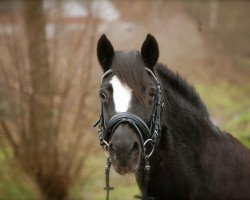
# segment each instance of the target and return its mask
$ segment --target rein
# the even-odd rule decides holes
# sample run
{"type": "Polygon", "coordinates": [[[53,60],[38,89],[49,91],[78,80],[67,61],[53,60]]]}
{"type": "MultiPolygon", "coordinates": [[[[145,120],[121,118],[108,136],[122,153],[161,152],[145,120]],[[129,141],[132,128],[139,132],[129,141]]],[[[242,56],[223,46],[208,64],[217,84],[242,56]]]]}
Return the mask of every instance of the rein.
{"type": "MultiPolygon", "coordinates": [[[[95,128],[98,124],[99,131],[98,129],[98,135],[100,144],[104,150],[107,157],[107,164],[105,169],[105,173],[106,185],[103,189],[107,191],[106,200],[109,200],[109,191],[115,189],[109,185],[109,174],[111,165],[111,161],[108,150],[109,146],[109,140],[112,136],[117,127],[122,123],[127,123],[135,129],[138,137],[139,137],[143,150],[145,162],[145,166],[144,170],[145,174],[145,179],[144,183],[145,189],[145,194],[142,196],[136,195],[135,198],[143,200],[154,200],[154,197],[147,197],[147,189],[149,180],[150,170],[150,166],[149,159],[152,155],[155,149],[155,145],[159,142],[161,135],[161,119],[162,109],[164,105],[161,100],[161,89],[159,81],[151,70],[147,68],[145,68],[150,76],[152,76],[156,85],[156,93],[153,113],[151,117],[150,127],[148,127],[146,123],[138,116],[132,113],[128,112],[121,112],[116,114],[107,122],[105,122],[104,114],[103,103],[101,103],[101,110],[99,119],[94,126],[95,128]]],[[[112,73],[112,68],[104,73],[101,83],[103,82],[103,79],[112,73]]]]}

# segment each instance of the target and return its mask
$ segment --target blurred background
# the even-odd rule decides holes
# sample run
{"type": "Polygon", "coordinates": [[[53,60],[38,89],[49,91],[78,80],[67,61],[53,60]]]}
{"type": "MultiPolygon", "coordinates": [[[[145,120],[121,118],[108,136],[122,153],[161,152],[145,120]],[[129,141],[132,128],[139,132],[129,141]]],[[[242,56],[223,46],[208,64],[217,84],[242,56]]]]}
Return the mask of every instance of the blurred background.
{"type": "MultiPolygon", "coordinates": [[[[105,156],[98,143],[97,130],[92,127],[99,114],[98,89],[102,73],[96,58],[96,43],[101,34],[106,33],[115,48],[121,50],[140,49],[147,33],[153,34],[159,42],[160,54],[159,61],[165,64],[174,71],[179,73],[195,86],[207,106],[213,121],[223,129],[231,133],[250,148],[250,2],[242,0],[212,0],[206,1],[198,0],[172,1],[156,0],[129,0],[125,1],[115,0],[0,0],[0,7],[0,180],[0,199],[49,200],[80,199],[103,200],[106,194],[102,189],[104,185],[105,156]]],[[[111,199],[118,200],[132,199],[133,195],[139,192],[133,176],[120,176],[111,171],[111,185],[116,187],[111,193],[111,199]]]]}

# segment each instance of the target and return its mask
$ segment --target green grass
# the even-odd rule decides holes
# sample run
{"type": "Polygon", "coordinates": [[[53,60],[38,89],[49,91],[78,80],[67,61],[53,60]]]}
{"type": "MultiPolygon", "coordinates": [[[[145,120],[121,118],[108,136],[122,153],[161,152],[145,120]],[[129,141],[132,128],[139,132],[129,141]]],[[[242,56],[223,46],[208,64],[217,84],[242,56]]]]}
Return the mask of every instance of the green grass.
{"type": "Polygon", "coordinates": [[[226,123],[225,124],[226,129],[231,130],[232,130],[233,133],[238,133],[238,134],[234,136],[238,137],[249,149],[250,147],[250,112],[249,110],[245,110],[247,111],[242,112],[236,116],[231,120],[226,123]]]}
{"type": "Polygon", "coordinates": [[[245,144],[250,149],[250,83],[243,86],[238,86],[230,85],[226,83],[202,84],[200,83],[196,85],[196,88],[204,102],[205,102],[207,106],[211,116],[219,126],[219,127],[233,135],[245,144]]]}
{"type": "MultiPolygon", "coordinates": [[[[71,193],[71,197],[74,199],[87,199],[96,200],[105,199],[106,191],[102,190],[105,185],[105,177],[104,173],[106,162],[105,155],[101,152],[102,150],[100,149],[100,152],[96,154],[89,157],[85,162],[86,164],[84,168],[84,172],[82,176],[82,179],[75,183],[75,187],[72,188],[71,193]]],[[[113,168],[111,166],[110,181],[110,185],[115,187],[115,189],[111,191],[110,196],[110,200],[115,200],[119,199],[126,200],[131,200],[135,194],[140,194],[140,193],[135,180],[134,175],[125,176],[121,176],[114,172],[113,168]]]]}
{"type": "MultiPolygon", "coordinates": [[[[0,200],[34,200],[39,199],[38,194],[39,193],[35,193],[36,189],[33,183],[21,170],[15,162],[11,153],[8,153],[7,156],[0,149],[0,200]]],[[[8,151],[6,152],[10,152],[12,151],[8,151]]]]}

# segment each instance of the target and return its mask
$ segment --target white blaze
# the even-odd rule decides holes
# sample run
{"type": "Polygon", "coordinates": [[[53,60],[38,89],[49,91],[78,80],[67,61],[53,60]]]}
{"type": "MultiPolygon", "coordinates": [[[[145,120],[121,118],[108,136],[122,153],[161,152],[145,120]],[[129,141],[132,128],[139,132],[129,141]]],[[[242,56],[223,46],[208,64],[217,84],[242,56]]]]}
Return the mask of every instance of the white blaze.
{"type": "Polygon", "coordinates": [[[131,101],[132,95],[132,91],[126,84],[122,84],[122,83],[118,78],[116,75],[114,76],[113,76],[110,82],[112,84],[113,90],[113,98],[116,112],[125,112],[129,109],[131,101]]]}

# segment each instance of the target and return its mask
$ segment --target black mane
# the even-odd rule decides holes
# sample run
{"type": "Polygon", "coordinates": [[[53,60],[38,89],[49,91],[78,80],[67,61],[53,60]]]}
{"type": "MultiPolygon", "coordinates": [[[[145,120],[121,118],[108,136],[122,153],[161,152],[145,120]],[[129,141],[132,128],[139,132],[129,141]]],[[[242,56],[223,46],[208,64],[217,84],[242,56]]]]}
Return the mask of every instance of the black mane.
{"type": "Polygon", "coordinates": [[[155,70],[158,76],[160,76],[160,79],[173,90],[183,97],[187,101],[192,105],[198,109],[204,114],[208,117],[209,114],[205,105],[196,91],[192,85],[191,85],[177,73],[176,74],[172,72],[172,71],[162,64],[157,64],[155,70]]]}

